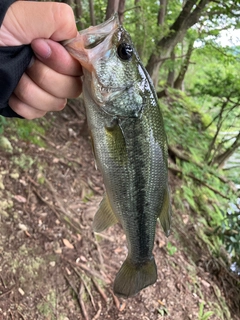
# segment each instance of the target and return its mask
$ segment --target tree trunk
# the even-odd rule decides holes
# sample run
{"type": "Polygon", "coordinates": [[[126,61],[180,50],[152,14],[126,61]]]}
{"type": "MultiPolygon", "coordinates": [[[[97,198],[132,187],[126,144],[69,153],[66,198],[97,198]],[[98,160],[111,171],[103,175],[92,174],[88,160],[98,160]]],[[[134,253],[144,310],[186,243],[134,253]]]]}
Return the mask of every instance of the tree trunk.
{"type": "Polygon", "coordinates": [[[155,87],[156,88],[158,84],[158,76],[159,70],[161,66],[163,63],[163,59],[159,58],[161,57],[153,53],[150,57],[146,66],[146,69],[152,79],[153,83],[153,84],[155,87]]]}
{"type": "Polygon", "coordinates": [[[77,26],[80,30],[84,29],[84,25],[81,21],[82,13],[82,5],[81,0],[75,0],[75,5],[74,10],[76,21],[77,26]]]}
{"type": "Polygon", "coordinates": [[[223,167],[224,163],[229,159],[240,146],[240,130],[234,142],[226,151],[219,155],[214,158],[212,162],[213,164],[217,164],[217,165],[219,169],[223,167]]]}
{"type": "Polygon", "coordinates": [[[120,0],[108,0],[108,2],[106,12],[106,20],[110,18],[115,12],[118,12],[119,4],[120,0]]]}
{"type": "Polygon", "coordinates": [[[176,89],[180,89],[182,90],[184,78],[189,66],[190,62],[191,55],[193,50],[194,42],[195,41],[191,41],[188,47],[188,48],[185,59],[184,60],[181,66],[181,68],[179,74],[174,83],[174,88],[176,89]]]}
{"type": "Polygon", "coordinates": [[[94,7],[93,0],[89,0],[89,4],[90,16],[91,24],[93,27],[96,23],[95,20],[94,7]]]}
{"type": "Polygon", "coordinates": [[[106,11],[106,20],[110,18],[113,14],[117,12],[119,16],[119,20],[121,25],[123,22],[124,16],[125,4],[125,0],[108,0],[108,3],[106,11]]]}
{"type": "Polygon", "coordinates": [[[160,0],[160,6],[158,14],[158,19],[157,23],[159,26],[163,26],[165,20],[167,5],[167,0],[160,0]]]}
{"type": "Polygon", "coordinates": [[[213,138],[210,144],[206,155],[205,156],[205,161],[207,161],[210,166],[212,163],[211,154],[214,148],[215,143],[217,139],[219,133],[221,129],[223,123],[222,119],[223,117],[223,113],[229,101],[228,98],[227,100],[223,102],[221,108],[220,112],[218,116],[217,129],[213,138]]]}
{"type": "Polygon", "coordinates": [[[124,16],[125,4],[125,0],[120,0],[119,3],[118,12],[120,24],[123,24],[124,16]]]}
{"type": "Polygon", "coordinates": [[[200,0],[197,5],[198,0],[187,0],[182,10],[177,18],[169,30],[169,33],[158,41],[155,52],[153,52],[148,61],[146,68],[148,72],[152,78],[154,86],[156,87],[158,83],[158,79],[159,69],[163,63],[169,56],[177,44],[182,41],[188,29],[198,22],[202,12],[210,1],[211,0],[200,0]]]}
{"type": "Polygon", "coordinates": [[[137,51],[140,58],[142,58],[144,53],[145,47],[146,35],[145,28],[142,31],[140,22],[142,19],[141,7],[138,4],[140,0],[135,0],[134,3],[136,8],[135,9],[135,25],[136,35],[142,35],[142,32],[144,36],[144,40],[142,41],[138,41],[135,43],[136,51],[137,51]]]}
{"type": "Polygon", "coordinates": [[[61,0],[59,1],[67,4],[71,6],[72,6],[76,5],[74,4],[74,0],[61,0]]]}
{"type": "Polygon", "coordinates": [[[174,65],[175,61],[175,54],[174,49],[171,53],[171,60],[172,64],[170,68],[169,67],[169,71],[167,81],[167,86],[173,88],[174,85],[175,71],[174,65]]]}

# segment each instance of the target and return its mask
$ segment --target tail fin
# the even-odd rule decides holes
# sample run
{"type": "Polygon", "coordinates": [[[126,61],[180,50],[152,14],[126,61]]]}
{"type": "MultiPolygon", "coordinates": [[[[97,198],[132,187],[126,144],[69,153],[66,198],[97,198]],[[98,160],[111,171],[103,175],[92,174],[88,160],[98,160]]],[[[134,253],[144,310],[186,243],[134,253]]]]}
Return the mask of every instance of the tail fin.
{"type": "Polygon", "coordinates": [[[151,259],[144,263],[137,265],[132,262],[129,257],[124,261],[124,262],[116,276],[114,283],[114,293],[120,297],[127,298],[136,295],[139,291],[148,286],[156,282],[157,278],[157,269],[155,261],[153,257],[151,259]]]}

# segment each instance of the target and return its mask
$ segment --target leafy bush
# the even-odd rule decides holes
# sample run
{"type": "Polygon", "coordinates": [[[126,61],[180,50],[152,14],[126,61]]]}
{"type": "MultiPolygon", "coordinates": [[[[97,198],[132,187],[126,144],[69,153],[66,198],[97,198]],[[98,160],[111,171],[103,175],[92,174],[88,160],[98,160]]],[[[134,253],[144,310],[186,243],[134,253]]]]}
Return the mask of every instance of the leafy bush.
{"type": "Polygon", "coordinates": [[[45,130],[41,124],[42,119],[38,119],[30,121],[21,119],[14,119],[14,121],[13,125],[15,125],[16,133],[18,137],[19,138],[23,140],[28,141],[34,144],[38,145],[42,147],[44,146],[44,143],[41,138],[41,135],[44,135],[45,131],[45,130]]]}
{"type": "Polygon", "coordinates": [[[31,121],[23,119],[13,118],[10,119],[0,116],[0,135],[4,135],[3,134],[7,137],[11,137],[16,140],[16,139],[20,139],[34,144],[43,147],[45,146],[44,142],[41,138],[41,136],[44,136],[47,126],[44,118],[32,120],[31,121]]]}
{"type": "Polygon", "coordinates": [[[229,207],[225,216],[222,222],[220,235],[225,246],[227,250],[230,254],[234,262],[235,261],[239,266],[240,264],[240,198],[238,198],[236,204],[232,203],[229,204],[229,207]]]}
{"type": "Polygon", "coordinates": [[[179,211],[188,211],[194,213],[190,217],[195,224],[197,220],[202,227],[197,229],[201,238],[205,241],[212,252],[217,252],[223,244],[234,260],[238,261],[237,266],[240,262],[240,209],[236,206],[240,205],[240,198],[237,205],[230,204],[230,208],[228,209],[229,203],[235,202],[236,196],[234,190],[225,178],[226,171],[221,170],[208,163],[205,159],[212,138],[212,134],[211,130],[206,130],[206,124],[209,120],[204,112],[196,102],[185,94],[176,90],[170,89],[167,98],[160,101],[164,119],[165,126],[171,151],[175,157],[170,165],[170,169],[181,178],[182,182],[181,188],[177,189],[173,197],[174,205],[179,211]],[[201,233],[201,229],[206,229],[202,232],[201,233]],[[207,232],[210,230],[215,232],[207,232]]]}

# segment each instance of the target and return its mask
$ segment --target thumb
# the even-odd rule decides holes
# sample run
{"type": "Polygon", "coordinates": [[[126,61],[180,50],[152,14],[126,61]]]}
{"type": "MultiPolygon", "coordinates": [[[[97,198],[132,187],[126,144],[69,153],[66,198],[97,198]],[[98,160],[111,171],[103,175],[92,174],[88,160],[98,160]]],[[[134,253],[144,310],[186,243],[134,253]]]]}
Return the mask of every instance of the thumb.
{"type": "Polygon", "coordinates": [[[34,39],[41,38],[48,38],[57,41],[61,41],[75,37],[77,35],[77,31],[73,12],[70,6],[63,3],[49,2],[16,1],[9,8],[4,18],[0,31],[0,45],[9,46],[14,46],[31,43],[34,39]]]}

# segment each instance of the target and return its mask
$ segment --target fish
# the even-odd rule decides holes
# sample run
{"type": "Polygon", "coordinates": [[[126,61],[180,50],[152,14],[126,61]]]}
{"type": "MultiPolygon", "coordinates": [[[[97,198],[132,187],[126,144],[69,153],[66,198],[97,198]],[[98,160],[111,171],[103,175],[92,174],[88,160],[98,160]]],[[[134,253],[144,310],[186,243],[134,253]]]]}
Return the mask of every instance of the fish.
{"type": "Polygon", "coordinates": [[[116,223],[121,224],[127,240],[128,254],[116,276],[113,286],[114,294],[125,299],[134,296],[146,287],[155,283],[157,279],[157,268],[153,254],[156,226],[158,217],[167,237],[170,232],[171,218],[172,214],[168,178],[168,151],[167,140],[162,116],[155,91],[152,82],[137,53],[129,34],[119,22],[117,14],[114,14],[110,19],[99,25],[80,31],[77,37],[64,43],[66,50],[81,63],[83,70],[83,96],[96,164],[102,175],[106,191],[93,220],[93,230],[99,233],[116,223]]]}

